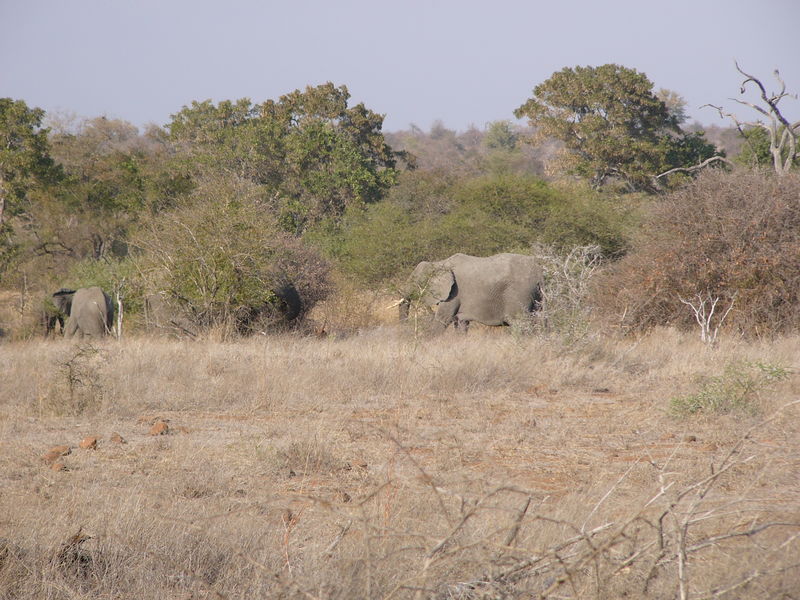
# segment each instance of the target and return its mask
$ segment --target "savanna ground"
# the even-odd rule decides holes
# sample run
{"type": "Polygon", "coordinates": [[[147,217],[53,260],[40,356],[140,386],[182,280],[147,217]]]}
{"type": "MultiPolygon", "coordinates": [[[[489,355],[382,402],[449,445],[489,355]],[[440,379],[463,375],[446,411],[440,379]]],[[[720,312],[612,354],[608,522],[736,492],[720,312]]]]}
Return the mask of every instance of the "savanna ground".
{"type": "Polygon", "coordinates": [[[23,340],[0,344],[0,597],[5,598],[698,598],[800,598],[800,335],[761,343],[723,337],[715,349],[702,344],[696,335],[663,329],[633,340],[592,335],[575,344],[505,329],[419,338],[410,327],[382,325],[352,335],[321,338],[292,335],[253,338],[236,342],[172,340],[133,336],[93,343],[23,340]],[[700,398],[701,410],[674,415],[674,398],[700,398]],[[48,449],[68,445],[70,454],[43,459],[48,449]],[[78,446],[88,436],[99,437],[95,449],[78,446]],[[770,370],[782,375],[768,380],[757,375],[770,370]]]}

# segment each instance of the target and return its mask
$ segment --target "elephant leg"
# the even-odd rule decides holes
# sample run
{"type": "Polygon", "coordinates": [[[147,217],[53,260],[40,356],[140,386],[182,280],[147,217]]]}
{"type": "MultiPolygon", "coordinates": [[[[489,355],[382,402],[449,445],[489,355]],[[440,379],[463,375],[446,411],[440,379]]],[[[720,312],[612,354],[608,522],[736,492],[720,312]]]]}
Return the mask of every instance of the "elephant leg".
{"type": "Polygon", "coordinates": [[[445,329],[450,323],[455,322],[459,306],[458,301],[448,301],[446,302],[442,302],[438,304],[435,314],[435,321],[445,329]]]}
{"type": "Polygon", "coordinates": [[[470,320],[463,320],[456,317],[454,323],[455,329],[461,332],[465,335],[467,334],[470,323],[470,320]]]}
{"type": "Polygon", "coordinates": [[[64,336],[67,338],[72,338],[76,333],[78,329],[77,320],[73,317],[68,318],[64,332],[64,336]]]}

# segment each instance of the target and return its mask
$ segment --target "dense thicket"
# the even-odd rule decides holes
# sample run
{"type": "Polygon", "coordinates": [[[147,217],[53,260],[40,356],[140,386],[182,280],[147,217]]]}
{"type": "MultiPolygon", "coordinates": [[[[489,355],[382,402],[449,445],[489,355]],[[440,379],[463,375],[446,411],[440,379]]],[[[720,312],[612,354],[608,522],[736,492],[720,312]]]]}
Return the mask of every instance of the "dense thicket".
{"type": "Polygon", "coordinates": [[[232,331],[253,330],[253,319],[260,315],[271,318],[279,311],[269,310],[280,302],[279,290],[289,284],[299,293],[301,299],[300,312],[305,313],[329,293],[328,264],[311,247],[281,229],[267,202],[260,196],[258,187],[246,181],[223,180],[204,181],[182,204],[166,214],[150,215],[143,220],[132,241],[138,251],[134,260],[144,288],[150,294],[157,292],[167,299],[180,318],[199,328],[227,327],[232,331]]]}
{"type": "Polygon", "coordinates": [[[800,175],[796,172],[780,177],[766,172],[741,169],[732,173],[705,172],[693,183],[656,202],[630,253],[607,271],[599,281],[597,303],[614,321],[627,329],[642,330],[656,325],[677,324],[687,328],[698,327],[693,313],[680,299],[718,298],[716,324],[730,304],[735,303],[724,324],[749,335],[762,335],[796,330],[800,325],[800,175]]]}

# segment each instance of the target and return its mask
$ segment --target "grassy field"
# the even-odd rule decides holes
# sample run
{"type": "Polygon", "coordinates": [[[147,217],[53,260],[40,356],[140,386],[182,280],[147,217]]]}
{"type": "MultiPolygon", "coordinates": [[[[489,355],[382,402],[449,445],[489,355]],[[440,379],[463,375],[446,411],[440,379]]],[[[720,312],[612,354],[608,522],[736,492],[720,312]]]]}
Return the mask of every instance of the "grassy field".
{"type": "Polygon", "coordinates": [[[235,343],[172,341],[141,337],[92,344],[34,340],[0,343],[0,598],[342,598],[787,598],[800,598],[800,336],[763,343],[725,339],[713,350],[691,336],[664,329],[637,340],[594,337],[575,345],[502,331],[449,332],[435,339],[415,338],[408,327],[379,326],[348,337],[261,337],[235,343]],[[62,444],[70,453],[44,455],[62,444]]]}

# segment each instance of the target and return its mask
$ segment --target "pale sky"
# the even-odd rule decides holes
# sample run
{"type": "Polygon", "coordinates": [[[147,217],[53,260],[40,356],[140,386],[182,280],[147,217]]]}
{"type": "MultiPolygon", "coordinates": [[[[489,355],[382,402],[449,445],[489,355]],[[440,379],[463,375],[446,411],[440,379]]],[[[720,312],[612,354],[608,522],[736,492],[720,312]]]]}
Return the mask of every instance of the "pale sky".
{"type": "MultiPolygon", "coordinates": [[[[276,98],[293,90],[330,81],[349,88],[352,104],[363,101],[369,109],[386,115],[384,131],[406,130],[412,123],[427,130],[436,119],[459,131],[500,119],[513,119],[513,110],[531,96],[533,88],[561,68],[615,63],[644,72],[657,88],[668,88],[684,97],[690,117],[705,124],[729,125],[703,103],[722,104],[748,120],[756,114],[727,100],[739,96],[740,75],[735,71],[734,60],[774,91],[779,87],[771,72],[778,67],[789,91],[800,93],[800,0],[549,0],[393,0],[13,0],[0,0],[0,96],[24,100],[29,106],[77,116],[121,118],[138,126],[169,123],[170,116],[193,101],[250,98],[254,103],[276,98]]],[[[800,101],[786,99],[781,105],[789,118],[800,119],[800,101]]]]}

